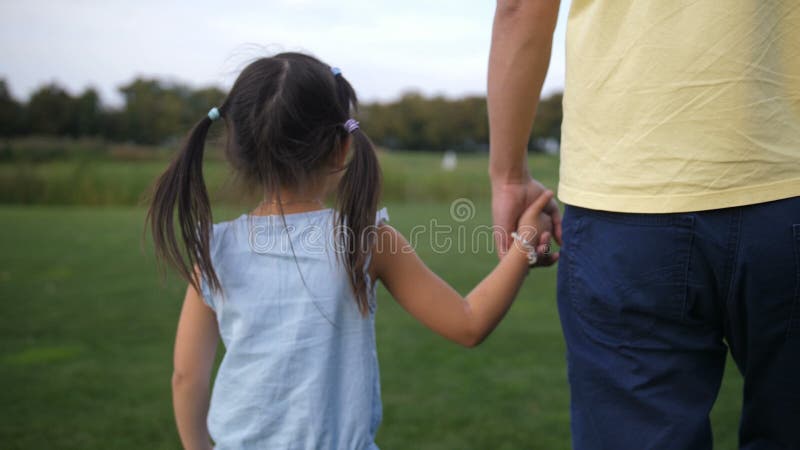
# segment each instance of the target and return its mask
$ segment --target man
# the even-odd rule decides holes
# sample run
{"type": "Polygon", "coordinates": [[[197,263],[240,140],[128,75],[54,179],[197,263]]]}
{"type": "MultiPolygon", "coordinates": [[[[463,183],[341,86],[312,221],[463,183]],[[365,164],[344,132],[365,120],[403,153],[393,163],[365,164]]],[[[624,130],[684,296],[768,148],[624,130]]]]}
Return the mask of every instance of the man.
{"type": "MultiPolygon", "coordinates": [[[[563,237],[558,274],[558,303],[567,349],[573,444],[575,449],[707,449],[713,446],[708,416],[718,392],[728,348],[745,380],[739,438],[742,449],[800,449],[800,4],[795,0],[573,0],[569,17],[559,197],[566,205],[562,224],[556,204],[550,206],[556,239],[563,237]]],[[[488,82],[491,141],[490,169],[495,224],[509,230],[522,210],[545,189],[527,172],[526,146],[550,55],[551,42],[559,7],[555,0],[497,1],[488,82]]]]}

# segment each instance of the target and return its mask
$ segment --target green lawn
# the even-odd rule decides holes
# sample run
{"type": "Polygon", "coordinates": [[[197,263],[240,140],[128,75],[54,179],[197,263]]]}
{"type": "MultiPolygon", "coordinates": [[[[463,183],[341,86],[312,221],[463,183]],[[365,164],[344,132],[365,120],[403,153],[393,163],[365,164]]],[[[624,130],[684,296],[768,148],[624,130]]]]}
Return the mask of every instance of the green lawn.
{"type": "MultiPolygon", "coordinates": [[[[171,346],[184,285],[171,277],[160,283],[149,246],[142,238],[143,209],[133,207],[35,206],[0,206],[0,382],[5,389],[0,390],[0,440],[3,448],[136,449],[178,448],[170,404],[171,346]]],[[[383,387],[384,421],[377,442],[384,449],[569,449],[568,389],[565,370],[564,350],[555,303],[555,268],[532,272],[515,306],[493,336],[478,349],[466,350],[444,341],[413,321],[381,290],[377,328],[383,387]]],[[[418,249],[429,265],[464,294],[493,266],[494,257],[488,254],[460,255],[453,251],[439,255],[419,244],[418,249]]],[[[713,417],[717,449],[735,448],[741,381],[730,363],[713,417]]],[[[388,203],[392,223],[403,232],[432,218],[458,226],[449,217],[449,202],[412,204],[388,203]]],[[[486,201],[477,201],[477,215],[468,225],[489,223],[489,210],[486,201]]],[[[412,174],[426,163],[412,158],[403,169],[412,174]]],[[[485,176],[485,160],[473,163],[475,176],[485,176]]],[[[219,212],[218,220],[239,213],[231,209],[219,212]]],[[[413,183],[397,178],[396,184],[416,189],[413,183]]],[[[483,186],[484,178],[471,180],[483,186]]]]}

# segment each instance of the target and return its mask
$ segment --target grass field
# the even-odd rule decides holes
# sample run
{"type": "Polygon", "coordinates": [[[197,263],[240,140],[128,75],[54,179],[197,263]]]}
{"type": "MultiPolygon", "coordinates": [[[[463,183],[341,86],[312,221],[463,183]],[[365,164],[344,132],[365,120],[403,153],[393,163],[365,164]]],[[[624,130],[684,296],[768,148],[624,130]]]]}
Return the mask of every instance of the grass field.
{"type": "MultiPolygon", "coordinates": [[[[167,165],[169,154],[153,149],[113,153],[113,146],[107,154],[48,159],[43,161],[0,161],[0,203],[27,204],[108,206],[113,205],[142,205],[152,183],[167,165]]],[[[435,201],[448,202],[462,196],[476,201],[489,200],[486,154],[466,154],[459,157],[457,170],[447,172],[440,169],[441,153],[391,152],[380,151],[379,156],[383,170],[383,200],[394,202],[426,202],[435,201]]],[[[218,151],[211,148],[204,163],[203,171],[213,203],[238,204],[243,194],[218,151]]],[[[554,186],[558,170],[558,159],[551,156],[536,155],[529,158],[530,165],[543,183],[554,186]]]]}
{"type": "MultiPolygon", "coordinates": [[[[0,203],[29,204],[108,206],[113,205],[142,205],[144,195],[155,179],[164,169],[168,160],[160,153],[148,159],[132,160],[110,157],[76,157],[35,162],[26,161],[0,162],[0,203]]],[[[392,202],[448,202],[461,196],[477,201],[489,199],[486,154],[467,154],[459,157],[457,170],[448,172],[440,170],[441,155],[435,153],[379,152],[383,173],[383,199],[392,202]]],[[[212,153],[204,163],[204,174],[213,203],[237,204],[242,197],[241,190],[230,175],[230,170],[219,154],[212,153]]],[[[547,185],[555,186],[558,159],[550,156],[534,155],[529,158],[530,167],[535,168],[537,178],[547,185]]]]}
{"type": "MultiPolygon", "coordinates": [[[[171,346],[184,285],[172,277],[160,282],[149,245],[142,240],[143,208],[134,206],[5,205],[0,207],[0,382],[4,387],[0,392],[0,440],[7,449],[67,448],[72,449],[170,449],[179,447],[170,405],[171,346]]],[[[555,268],[534,271],[529,277],[517,302],[497,331],[478,349],[467,350],[445,341],[415,322],[381,289],[377,325],[385,417],[377,441],[385,449],[569,449],[569,400],[563,344],[555,303],[555,268]]],[[[476,255],[438,254],[421,245],[416,248],[429,265],[464,294],[494,265],[494,256],[484,253],[476,255]]],[[[468,196],[445,190],[430,196],[438,201],[412,202],[391,196],[386,202],[393,224],[404,232],[433,218],[451,224],[449,199],[468,196]]],[[[717,449],[735,448],[741,381],[730,363],[713,417],[717,449]]],[[[411,175],[436,183],[436,157],[390,155],[397,183],[415,201],[429,195],[411,175]]],[[[453,177],[456,190],[463,183],[474,185],[477,215],[467,225],[487,224],[490,220],[485,181],[485,159],[477,157],[453,177]]],[[[548,168],[543,178],[553,185],[557,159],[538,159],[539,166],[548,168]]],[[[231,206],[215,210],[217,221],[237,215],[241,211],[231,206]]],[[[95,168],[101,179],[113,180],[118,177],[95,168]]],[[[142,180],[130,174],[130,183],[141,186],[142,180]]],[[[147,172],[146,164],[128,170],[147,172]]]]}

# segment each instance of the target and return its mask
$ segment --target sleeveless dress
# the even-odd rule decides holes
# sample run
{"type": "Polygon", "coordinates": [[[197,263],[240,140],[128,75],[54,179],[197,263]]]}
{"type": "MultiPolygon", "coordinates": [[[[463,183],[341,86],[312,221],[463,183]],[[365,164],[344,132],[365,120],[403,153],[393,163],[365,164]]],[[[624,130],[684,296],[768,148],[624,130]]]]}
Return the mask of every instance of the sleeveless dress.
{"type": "MultiPolygon", "coordinates": [[[[217,449],[377,449],[374,440],[382,414],[374,325],[376,305],[375,284],[368,281],[369,314],[364,316],[360,313],[349,284],[346,271],[337,258],[334,236],[335,210],[327,209],[285,215],[285,225],[280,216],[241,216],[235,220],[214,224],[210,242],[211,259],[222,286],[222,292],[213,292],[205,279],[200,281],[204,301],[214,310],[226,352],[216,375],[208,417],[208,427],[217,449]]],[[[383,208],[377,215],[376,222],[389,219],[383,208]]]]}

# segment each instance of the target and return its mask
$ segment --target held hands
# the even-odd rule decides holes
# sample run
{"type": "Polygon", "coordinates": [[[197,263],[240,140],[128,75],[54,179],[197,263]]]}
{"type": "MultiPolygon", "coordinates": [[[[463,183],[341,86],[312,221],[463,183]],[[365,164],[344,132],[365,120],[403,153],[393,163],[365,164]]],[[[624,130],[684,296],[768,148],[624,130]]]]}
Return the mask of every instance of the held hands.
{"type": "Polygon", "coordinates": [[[493,183],[492,189],[493,193],[492,204],[494,223],[497,231],[495,234],[499,258],[503,257],[513,243],[510,233],[515,229],[525,239],[535,245],[539,254],[537,266],[550,266],[558,260],[558,253],[549,253],[549,245],[552,237],[561,245],[561,216],[551,191],[547,190],[538,182],[529,177],[521,182],[513,183],[493,183]]]}
{"type": "Polygon", "coordinates": [[[516,237],[510,245],[518,246],[520,250],[528,252],[534,249],[537,255],[535,266],[547,266],[553,264],[559,256],[550,254],[549,244],[551,237],[551,231],[540,231],[546,229],[546,226],[552,226],[551,218],[542,212],[553,198],[553,192],[548,190],[542,193],[523,213],[520,218],[516,230],[516,237]]]}

